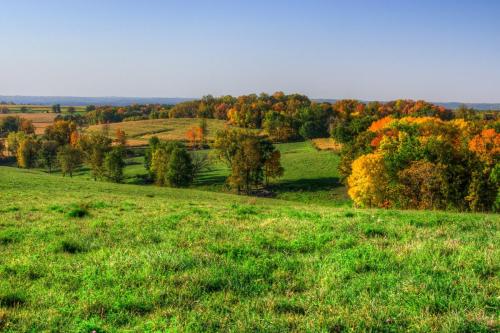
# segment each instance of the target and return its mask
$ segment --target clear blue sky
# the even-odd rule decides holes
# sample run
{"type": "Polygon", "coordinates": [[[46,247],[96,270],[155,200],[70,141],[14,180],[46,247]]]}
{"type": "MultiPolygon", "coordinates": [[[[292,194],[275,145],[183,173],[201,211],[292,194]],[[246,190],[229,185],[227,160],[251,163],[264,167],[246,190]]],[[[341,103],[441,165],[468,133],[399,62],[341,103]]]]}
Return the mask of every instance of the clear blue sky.
{"type": "Polygon", "coordinates": [[[0,4],[0,94],[37,95],[177,97],[196,97],[206,94],[220,95],[282,91],[304,93],[312,97],[373,99],[382,100],[401,98],[425,99],[435,101],[500,102],[500,1],[472,0],[418,0],[376,0],[230,1],[208,0],[204,1],[48,0],[2,0],[0,4]]]}

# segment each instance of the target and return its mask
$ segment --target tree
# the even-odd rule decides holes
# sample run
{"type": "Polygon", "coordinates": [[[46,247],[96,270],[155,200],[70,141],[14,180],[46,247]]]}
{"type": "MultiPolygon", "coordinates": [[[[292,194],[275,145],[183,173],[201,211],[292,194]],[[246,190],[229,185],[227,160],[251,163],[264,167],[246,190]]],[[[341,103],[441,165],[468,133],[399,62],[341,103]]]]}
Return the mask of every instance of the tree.
{"type": "Polygon", "coordinates": [[[403,208],[426,209],[441,209],[446,208],[446,204],[447,182],[444,173],[445,169],[443,165],[437,165],[427,161],[412,161],[409,166],[398,173],[399,182],[402,186],[401,192],[399,196],[399,203],[403,208]]]}
{"type": "Polygon", "coordinates": [[[241,147],[234,157],[231,170],[231,174],[228,179],[229,184],[233,187],[237,188],[238,194],[243,189],[248,195],[251,191],[251,185],[259,184],[262,179],[262,155],[257,142],[251,138],[247,138],[241,143],[241,147]]]}
{"type": "Polygon", "coordinates": [[[123,178],[123,171],[125,164],[123,157],[123,147],[114,147],[111,151],[106,154],[104,162],[105,174],[106,178],[114,182],[118,183],[122,182],[123,178]]]}
{"type": "Polygon", "coordinates": [[[166,178],[170,186],[175,187],[183,187],[188,186],[192,183],[193,179],[193,166],[191,158],[185,147],[177,147],[173,149],[169,158],[168,167],[166,178]]]}
{"type": "Polygon", "coordinates": [[[101,133],[91,133],[82,136],[79,141],[79,146],[83,153],[85,163],[90,167],[92,175],[95,180],[103,178],[105,173],[104,160],[106,155],[111,149],[112,140],[108,137],[101,133]]]}
{"type": "Polygon", "coordinates": [[[4,157],[5,145],[5,143],[3,139],[0,139],[0,159],[4,157]]]}
{"type": "Polygon", "coordinates": [[[20,142],[24,140],[26,138],[26,134],[23,132],[10,132],[7,137],[7,149],[10,155],[13,156],[17,156],[17,153],[20,142]]]}
{"type": "Polygon", "coordinates": [[[15,132],[19,131],[20,127],[19,125],[20,123],[20,118],[18,117],[12,116],[8,116],[1,119],[0,120],[0,135],[1,137],[5,137],[11,132],[15,132]]]}
{"type": "Polygon", "coordinates": [[[71,115],[75,113],[76,111],[75,107],[71,106],[67,108],[67,112],[71,115]]]}
{"type": "Polygon", "coordinates": [[[52,106],[52,111],[53,113],[57,113],[57,114],[61,113],[61,108],[60,104],[55,104],[53,105],[52,106]]]}
{"type": "Polygon", "coordinates": [[[18,167],[23,168],[32,168],[36,165],[37,157],[38,143],[34,138],[27,136],[23,140],[19,142],[19,145],[17,149],[17,155],[16,153],[18,167]]]}
{"type": "Polygon", "coordinates": [[[59,146],[57,142],[53,140],[45,140],[41,142],[39,153],[38,151],[40,162],[41,160],[41,165],[43,165],[47,168],[49,173],[50,173],[57,160],[57,153],[59,146]]]}
{"type": "Polygon", "coordinates": [[[72,177],[74,170],[78,168],[81,164],[82,158],[82,153],[80,149],[76,147],[69,145],[65,145],[58,149],[57,157],[63,176],[67,174],[72,177]]]}
{"type": "Polygon", "coordinates": [[[11,132],[16,132],[21,131],[27,134],[34,134],[34,127],[31,120],[26,119],[15,116],[8,116],[0,119],[0,137],[5,137],[11,132]]]}
{"type": "Polygon", "coordinates": [[[283,176],[284,172],[284,168],[282,166],[280,161],[281,157],[281,154],[279,150],[274,150],[270,155],[265,161],[264,165],[264,169],[265,183],[267,187],[269,184],[269,180],[271,179],[275,179],[283,176]]]}
{"type": "Polygon", "coordinates": [[[227,180],[230,185],[237,189],[238,193],[243,189],[246,193],[250,193],[252,188],[267,185],[270,178],[275,178],[282,175],[283,170],[279,161],[281,156],[269,140],[246,131],[228,129],[217,133],[214,145],[217,150],[218,157],[227,164],[231,170],[231,174],[227,180]],[[266,184],[263,184],[264,177],[266,177],[266,184]]]}
{"type": "Polygon", "coordinates": [[[372,153],[370,154],[363,155],[353,161],[352,168],[352,172],[348,179],[348,194],[358,206],[375,207],[382,207],[386,206],[390,203],[389,198],[389,193],[388,189],[389,179],[384,162],[384,156],[376,153],[372,153]]]}
{"type": "Polygon", "coordinates": [[[115,140],[116,144],[123,147],[126,146],[127,141],[127,137],[125,131],[122,129],[121,128],[117,128],[115,134],[115,140]]]}
{"type": "Polygon", "coordinates": [[[158,186],[164,186],[168,182],[166,177],[168,170],[168,166],[170,155],[170,153],[165,146],[155,148],[152,152],[150,171],[154,178],[155,182],[158,186]]]}
{"type": "Polygon", "coordinates": [[[201,127],[191,127],[186,133],[186,137],[189,145],[191,149],[195,149],[203,147],[204,138],[203,135],[203,131],[201,127]]]}
{"type": "Polygon", "coordinates": [[[44,135],[45,140],[52,140],[57,141],[60,146],[63,146],[72,142],[72,133],[77,132],[77,127],[75,123],[71,121],[63,120],[58,120],[53,123],[55,124],[49,126],[45,128],[44,135]]]}
{"type": "Polygon", "coordinates": [[[154,153],[155,149],[159,146],[160,142],[159,138],[157,136],[153,136],[149,138],[149,147],[145,149],[144,165],[145,169],[149,171],[151,171],[151,165],[153,153],[154,153]]]}

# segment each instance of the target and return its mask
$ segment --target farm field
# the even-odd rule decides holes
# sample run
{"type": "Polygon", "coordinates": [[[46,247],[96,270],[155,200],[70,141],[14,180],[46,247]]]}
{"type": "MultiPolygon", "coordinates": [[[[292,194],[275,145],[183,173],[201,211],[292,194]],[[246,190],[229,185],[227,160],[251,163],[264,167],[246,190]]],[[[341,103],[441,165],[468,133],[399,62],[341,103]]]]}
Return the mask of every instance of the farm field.
{"type": "Polygon", "coordinates": [[[240,331],[406,331],[435,332],[494,331],[498,329],[498,317],[500,284],[498,272],[500,254],[498,248],[500,219],[498,215],[335,208],[270,199],[261,199],[198,191],[104,183],[47,175],[41,172],[0,167],[0,282],[0,330],[8,332],[31,331],[111,332],[120,331],[240,331]]]}
{"type": "Polygon", "coordinates": [[[35,132],[38,136],[44,133],[45,128],[53,124],[53,122],[57,114],[53,113],[15,113],[13,114],[0,114],[0,118],[10,116],[16,116],[27,119],[32,121],[33,125],[35,128],[35,132]]]}
{"type": "MultiPolygon", "coordinates": [[[[187,118],[173,118],[169,119],[158,119],[150,120],[128,121],[117,123],[108,124],[110,136],[114,136],[117,129],[123,129],[128,136],[128,146],[137,146],[146,145],[150,137],[154,135],[162,140],[169,141],[173,140],[182,141],[186,141],[186,132],[193,127],[199,125],[199,119],[187,118]]],[[[208,131],[207,140],[213,140],[216,132],[223,129],[226,125],[226,121],[214,119],[207,119],[208,131]]],[[[106,125],[93,125],[88,128],[89,131],[102,131],[106,125]]]]}
{"type": "MultiPolygon", "coordinates": [[[[7,104],[0,104],[0,108],[6,108],[12,113],[52,113],[52,105],[43,105],[21,104],[11,105],[7,104]]],[[[76,112],[85,112],[85,106],[74,106],[76,112]]],[[[61,106],[62,113],[67,113],[69,106],[61,106]]]]}

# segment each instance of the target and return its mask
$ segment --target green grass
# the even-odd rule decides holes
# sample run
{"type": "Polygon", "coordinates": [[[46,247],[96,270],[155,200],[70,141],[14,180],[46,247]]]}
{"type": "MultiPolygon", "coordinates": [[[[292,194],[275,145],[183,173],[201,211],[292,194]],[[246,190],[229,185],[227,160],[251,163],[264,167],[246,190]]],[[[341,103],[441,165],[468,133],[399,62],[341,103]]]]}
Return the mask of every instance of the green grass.
{"type": "MultiPolygon", "coordinates": [[[[276,145],[282,154],[282,164],[285,170],[284,176],[278,180],[273,182],[271,188],[277,199],[334,206],[351,206],[351,202],[346,193],[345,187],[340,183],[337,168],[339,161],[339,156],[329,151],[317,151],[310,142],[296,142],[276,145]]],[[[226,165],[214,159],[210,169],[202,173],[191,187],[196,189],[214,192],[230,192],[225,183],[229,170],[226,165]]],[[[125,182],[131,184],[142,184],[146,174],[142,155],[127,159],[127,165],[124,171],[125,182]]],[[[88,169],[84,168],[75,174],[76,178],[92,179],[88,169]]],[[[203,150],[196,153],[214,155],[212,150],[203,150]]]]}
{"type": "MultiPolygon", "coordinates": [[[[284,176],[273,183],[270,189],[276,194],[276,198],[300,202],[340,206],[346,206],[350,205],[350,201],[347,196],[345,188],[340,182],[337,167],[340,160],[339,156],[329,151],[317,151],[310,142],[299,142],[275,145],[282,153],[281,158],[282,165],[285,169],[284,176]]],[[[203,173],[195,183],[195,187],[201,189],[215,191],[227,190],[225,187],[225,180],[229,174],[229,170],[223,163],[215,163],[209,171],[203,173]]]]}
{"type": "Polygon", "coordinates": [[[151,332],[199,332],[222,331],[245,332],[314,332],[368,331],[377,332],[493,332],[499,329],[499,215],[336,208],[269,199],[261,199],[200,191],[114,184],[53,176],[39,172],[0,167],[0,331],[11,332],[92,332],[144,331],[151,332]],[[67,214],[77,207],[84,207],[87,213],[78,217],[67,214]]]}

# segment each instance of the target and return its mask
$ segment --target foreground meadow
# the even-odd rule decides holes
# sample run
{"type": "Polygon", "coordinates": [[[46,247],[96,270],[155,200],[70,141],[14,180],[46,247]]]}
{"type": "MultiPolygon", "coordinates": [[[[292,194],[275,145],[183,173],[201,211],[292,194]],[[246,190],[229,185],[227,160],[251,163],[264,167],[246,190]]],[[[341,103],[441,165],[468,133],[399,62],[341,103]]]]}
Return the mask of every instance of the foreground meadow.
{"type": "Polygon", "coordinates": [[[491,332],[499,330],[499,215],[375,210],[337,209],[270,199],[260,199],[199,191],[112,184],[52,176],[0,166],[0,331],[108,332],[123,331],[264,331],[268,332],[297,331],[394,331],[491,332]]]}

